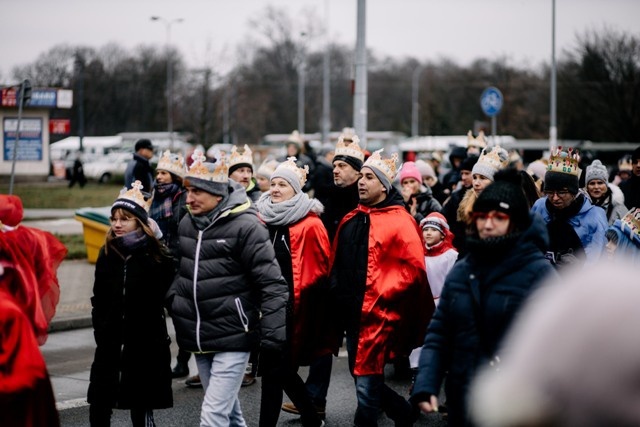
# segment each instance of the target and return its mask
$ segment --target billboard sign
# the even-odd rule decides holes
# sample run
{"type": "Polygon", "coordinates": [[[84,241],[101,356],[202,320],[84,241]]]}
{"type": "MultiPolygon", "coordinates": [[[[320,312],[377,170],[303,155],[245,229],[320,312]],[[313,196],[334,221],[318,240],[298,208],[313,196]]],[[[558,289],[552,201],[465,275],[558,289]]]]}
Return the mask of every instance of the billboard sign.
{"type": "Polygon", "coordinates": [[[49,119],[49,130],[50,134],[64,135],[68,135],[70,132],[70,119],[49,119]]]}
{"type": "MultiPolygon", "coordinates": [[[[43,130],[42,119],[38,118],[27,118],[20,121],[20,134],[16,159],[18,161],[41,161],[43,158],[43,130]]],[[[13,156],[14,148],[16,144],[18,119],[5,117],[3,123],[3,161],[13,161],[13,156]]]]}

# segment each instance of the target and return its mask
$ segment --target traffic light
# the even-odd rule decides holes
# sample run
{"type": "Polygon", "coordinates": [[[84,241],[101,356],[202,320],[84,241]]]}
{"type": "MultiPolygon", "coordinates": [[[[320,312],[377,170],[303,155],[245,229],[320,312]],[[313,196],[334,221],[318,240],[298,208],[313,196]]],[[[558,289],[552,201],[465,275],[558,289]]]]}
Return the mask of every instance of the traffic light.
{"type": "Polygon", "coordinates": [[[21,101],[23,107],[28,104],[31,98],[32,94],[32,87],[30,81],[31,80],[25,79],[23,83],[20,86],[20,103],[21,101]]]}

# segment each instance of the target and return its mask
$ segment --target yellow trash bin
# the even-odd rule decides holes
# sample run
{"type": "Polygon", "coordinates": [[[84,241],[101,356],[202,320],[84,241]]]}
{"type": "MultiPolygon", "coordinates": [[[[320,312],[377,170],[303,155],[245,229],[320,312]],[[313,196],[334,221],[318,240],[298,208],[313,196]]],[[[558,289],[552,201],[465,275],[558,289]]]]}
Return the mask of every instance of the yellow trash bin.
{"type": "Polygon", "coordinates": [[[109,220],[111,207],[90,208],[89,207],[76,210],[75,219],[83,224],[83,231],[84,241],[87,252],[87,260],[91,263],[96,263],[99,253],[100,248],[104,245],[106,234],[110,226],[109,220]]]}

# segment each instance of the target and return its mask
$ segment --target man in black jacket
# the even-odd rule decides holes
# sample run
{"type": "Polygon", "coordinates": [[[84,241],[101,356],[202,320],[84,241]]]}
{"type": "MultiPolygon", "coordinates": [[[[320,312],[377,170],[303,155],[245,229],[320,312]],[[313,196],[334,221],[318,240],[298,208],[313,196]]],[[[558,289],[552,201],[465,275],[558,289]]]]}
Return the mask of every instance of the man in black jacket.
{"type": "Polygon", "coordinates": [[[154,152],[154,148],[151,141],[147,139],[139,139],[135,145],[135,153],[133,154],[133,158],[128,164],[124,174],[125,186],[126,188],[130,188],[132,183],[137,180],[141,182],[142,188],[150,194],[152,193],[153,187],[153,179],[154,173],[149,161],[153,156],[154,152]]]}
{"type": "Polygon", "coordinates": [[[621,182],[619,186],[623,193],[625,198],[625,204],[627,208],[631,209],[635,207],[640,207],[640,146],[634,150],[632,157],[632,175],[628,180],[621,182]]]}
{"type": "Polygon", "coordinates": [[[255,209],[246,194],[244,187],[228,178],[228,168],[225,157],[214,163],[206,163],[202,153],[196,152],[193,163],[185,176],[184,185],[188,192],[187,199],[189,214],[182,219],[179,228],[180,265],[178,274],[167,296],[179,347],[194,353],[202,385],[205,391],[201,414],[201,426],[245,425],[237,395],[241,385],[250,352],[260,346],[261,352],[273,356],[279,352],[286,338],[285,322],[288,287],[280,271],[266,226],[258,219],[255,209]]]}

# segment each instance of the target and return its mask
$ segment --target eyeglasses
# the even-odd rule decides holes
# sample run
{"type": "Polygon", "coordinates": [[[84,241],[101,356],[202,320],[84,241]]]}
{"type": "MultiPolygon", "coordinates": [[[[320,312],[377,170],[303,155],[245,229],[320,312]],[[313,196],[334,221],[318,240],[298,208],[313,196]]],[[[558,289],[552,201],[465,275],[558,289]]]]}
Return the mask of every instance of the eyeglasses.
{"type": "Polygon", "coordinates": [[[569,191],[565,190],[556,191],[546,190],[545,189],[544,194],[547,196],[551,198],[552,197],[555,195],[559,197],[564,197],[569,194],[569,191]]]}
{"type": "Polygon", "coordinates": [[[133,218],[120,218],[110,217],[109,220],[112,225],[114,225],[120,222],[120,224],[124,226],[128,225],[131,221],[135,221],[134,220],[133,218]]]}
{"type": "Polygon", "coordinates": [[[510,216],[505,213],[497,211],[491,211],[489,212],[474,212],[471,216],[474,221],[487,221],[489,218],[495,222],[504,222],[509,220],[510,216]]]}

